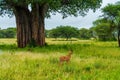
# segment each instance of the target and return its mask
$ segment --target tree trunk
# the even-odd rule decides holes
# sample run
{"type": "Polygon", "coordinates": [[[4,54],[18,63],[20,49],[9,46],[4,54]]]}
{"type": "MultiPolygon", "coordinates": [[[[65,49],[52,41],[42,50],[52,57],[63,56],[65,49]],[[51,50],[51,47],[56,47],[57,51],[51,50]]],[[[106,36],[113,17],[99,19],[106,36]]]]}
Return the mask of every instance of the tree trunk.
{"type": "Polygon", "coordinates": [[[17,31],[17,41],[18,47],[22,48],[27,46],[27,44],[31,41],[32,35],[31,19],[31,17],[30,13],[28,9],[24,7],[25,8],[21,7],[17,7],[19,6],[15,7],[15,11],[14,11],[16,19],[17,31]]]}
{"type": "Polygon", "coordinates": [[[40,6],[38,5],[40,4],[35,4],[32,8],[32,20],[33,26],[32,24],[33,28],[32,31],[33,29],[33,33],[32,37],[34,40],[36,45],[39,46],[44,46],[45,44],[45,32],[44,23],[45,11],[46,9],[44,4],[40,6]]]}
{"type": "Polygon", "coordinates": [[[118,45],[120,48],[120,28],[118,31],[118,45]]]}
{"type": "Polygon", "coordinates": [[[17,30],[17,41],[18,47],[22,48],[27,46],[27,44],[29,44],[32,40],[32,45],[43,46],[45,45],[45,36],[44,21],[45,15],[47,8],[47,4],[43,3],[42,5],[36,4],[35,3],[33,7],[32,5],[32,11],[30,12],[28,8],[28,6],[23,6],[25,7],[19,6],[14,6],[14,13],[16,18],[17,30]]]}

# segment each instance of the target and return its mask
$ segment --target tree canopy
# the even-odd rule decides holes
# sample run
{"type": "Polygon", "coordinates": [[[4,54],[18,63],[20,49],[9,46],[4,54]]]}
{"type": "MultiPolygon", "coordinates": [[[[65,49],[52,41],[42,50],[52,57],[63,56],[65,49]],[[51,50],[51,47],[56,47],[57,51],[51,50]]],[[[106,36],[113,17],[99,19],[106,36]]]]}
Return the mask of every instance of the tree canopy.
{"type": "Polygon", "coordinates": [[[92,33],[91,29],[81,28],[79,31],[79,38],[82,39],[89,39],[93,37],[93,31],[92,33]]]}
{"type": "Polygon", "coordinates": [[[66,40],[67,40],[72,37],[78,37],[79,33],[78,29],[70,26],[59,26],[55,28],[50,31],[50,37],[59,38],[57,37],[66,38],[66,40]]]}
{"type": "Polygon", "coordinates": [[[97,25],[94,30],[95,30],[98,37],[100,41],[104,41],[111,40],[113,35],[111,30],[110,25],[109,23],[102,23],[98,25],[97,25]]]}
{"type": "Polygon", "coordinates": [[[25,8],[31,8],[32,11],[32,6],[33,8],[35,4],[37,4],[41,6],[44,5],[46,5],[46,9],[48,9],[46,13],[46,16],[49,17],[50,17],[51,12],[53,14],[55,14],[57,12],[62,14],[64,18],[65,17],[66,17],[70,15],[70,16],[72,15],[76,16],[80,15],[84,16],[89,10],[90,9],[94,11],[101,6],[102,0],[85,0],[87,1],[81,0],[0,0],[0,12],[1,12],[0,14],[2,15],[6,14],[6,13],[11,15],[12,14],[13,14],[14,7],[16,6],[25,7],[23,8],[27,7],[25,8]]]}
{"type": "Polygon", "coordinates": [[[0,38],[15,38],[16,36],[16,28],[11,28],[13,27],[5,29],[0,29],[0,38]]]}

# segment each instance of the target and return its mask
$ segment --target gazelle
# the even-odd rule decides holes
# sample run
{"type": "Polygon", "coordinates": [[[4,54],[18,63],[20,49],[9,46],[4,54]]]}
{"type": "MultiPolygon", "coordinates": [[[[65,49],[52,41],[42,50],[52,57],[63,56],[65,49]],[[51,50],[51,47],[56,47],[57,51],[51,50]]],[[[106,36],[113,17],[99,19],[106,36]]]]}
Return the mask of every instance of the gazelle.
{"type": "Polygon", "coordinates": [[[73,50],[69,50],[68,55],[64,56],[62,56],[58,59],[60,59],[60,64],[64,63],[62,62],[67,62],[68,63],[70,61],[71,57],[72,53],[73,55],[73,50]]]}

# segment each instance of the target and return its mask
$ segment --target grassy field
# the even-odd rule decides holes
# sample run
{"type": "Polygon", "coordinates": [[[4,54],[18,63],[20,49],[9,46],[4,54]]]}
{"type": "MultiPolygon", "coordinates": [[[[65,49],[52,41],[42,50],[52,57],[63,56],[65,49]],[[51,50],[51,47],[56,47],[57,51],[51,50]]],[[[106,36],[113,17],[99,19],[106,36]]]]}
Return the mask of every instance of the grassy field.
{"type": "Polygon", "coordinates": [[[56,41],[52,39],[46,39],[46,41],[48,45],[43,47],[39,47],[31,48],[27,47],[23,49],[19,48],[17,48],[16,43],[16,39],[0,39],[0,80],[120,80],[120,49],[117,44],[117,42],[101,42],[85,40],[76,40],[76,39],[72,41],[61,41],[63,40],[56,41]],[[59,57],[68,53],[68,51],[71,47],[72,48],[74,52],[72,56],[71,61],[68,63],[64,63],[63,65],[59,65],[59,57]]]}

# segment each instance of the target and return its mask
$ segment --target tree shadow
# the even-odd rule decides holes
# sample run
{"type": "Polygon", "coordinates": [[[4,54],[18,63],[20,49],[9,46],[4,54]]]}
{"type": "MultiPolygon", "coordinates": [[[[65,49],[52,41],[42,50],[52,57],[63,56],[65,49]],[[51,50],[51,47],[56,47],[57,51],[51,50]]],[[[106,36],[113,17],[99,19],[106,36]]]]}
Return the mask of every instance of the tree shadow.
{"type": "Polygon", "coordinates": [[[77,44],[48,44],[44,46],[40,47],[42,46],[32,47],[28,47],[28,46],[24,48],[18,48],[17,44],[0,44],[0,49],[2,52],[5,51],[9,51],[13,52],[11,51],[16,52],[22,51],[25,52],[27,51],[30,52],[40,53],[38,52],[45,53],[50,53],[53,52],[51,53],[58,52],[66,52],[71,49],[74,49],[76,45],[79,45],[77,44]]]}

